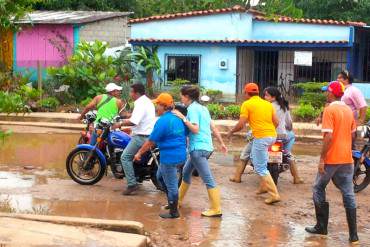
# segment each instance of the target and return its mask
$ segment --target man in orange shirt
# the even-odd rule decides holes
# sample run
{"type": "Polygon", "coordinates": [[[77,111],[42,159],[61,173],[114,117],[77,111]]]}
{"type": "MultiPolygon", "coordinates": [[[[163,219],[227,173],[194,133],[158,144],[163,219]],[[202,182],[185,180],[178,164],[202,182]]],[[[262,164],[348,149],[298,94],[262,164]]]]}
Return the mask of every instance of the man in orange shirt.
{"type": "Polygon", "coordinates": [[[333,82],[328,86],[327,93],[327,98],[330,105],[325,108],[323,116],[322,129],[324,137],[318,172],[313,189],[313,198],[315,206],[317,224],[315,226],[304,228],[307,232],[315,234],[327,235],[327,229],[329,213],[329,205],[326,201],[326,185],[332,180],[334,184],[342,192],[344,206],[346,210],[347,221],[349,229],[349,241],[356,244],[358,241],[356,219],[356,204],[352,181],[354,169],[352,155],[352,139],[356,130],[356,123],[352,111],[341,99],[344,93],[344,86],[337,82],[333,82]]]}

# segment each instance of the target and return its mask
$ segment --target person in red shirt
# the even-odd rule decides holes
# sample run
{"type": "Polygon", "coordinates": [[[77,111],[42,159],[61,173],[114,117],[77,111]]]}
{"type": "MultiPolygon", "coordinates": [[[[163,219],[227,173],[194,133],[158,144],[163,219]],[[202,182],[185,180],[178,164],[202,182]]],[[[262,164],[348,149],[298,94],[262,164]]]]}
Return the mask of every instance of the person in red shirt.
{"type": "Polygon", "coordinates": [[[322,129],[323,135],[323,144],[317,176],[313,188],[313,198],[315,206],[317,224],[315,226],[304,228],[307,232],[315,234],[327,235],[327,231],[329,212],[329,204],[326,200],[326,187],[331,179],[334,184],[342,193],[344,206],[346,211],[347,221],[349,229],[349,241],[356,244],[358,240],[356,218],[356,203],[352,181],[354,169],[352,155],[352,139],[356,130],[356,123],[352,111],[341,99],[344,93],[344,86],[338,82],[332,82],[327,89],[327,99],[329,104],[325,109],[323,115],[322,129]]]}

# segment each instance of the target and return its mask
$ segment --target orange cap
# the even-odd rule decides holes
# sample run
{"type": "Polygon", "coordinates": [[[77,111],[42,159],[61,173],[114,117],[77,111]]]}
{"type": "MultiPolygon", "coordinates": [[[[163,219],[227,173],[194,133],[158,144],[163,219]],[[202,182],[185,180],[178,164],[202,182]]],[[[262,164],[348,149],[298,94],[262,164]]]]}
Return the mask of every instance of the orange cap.
{"type": "Polygon", "coordinates": [[[173,97],[168,93],[161,93],[154,101],[153,99],[153,103],[158,104],[160,104],[166,106],[172,106],[174,102],[173,97]]]}
{"type": "Polygon", "coordinates": [[[248,83],[246,84],[244,89],[246,93],[259,93],[259,88],[257,84],[253,83],[248,83]]]}

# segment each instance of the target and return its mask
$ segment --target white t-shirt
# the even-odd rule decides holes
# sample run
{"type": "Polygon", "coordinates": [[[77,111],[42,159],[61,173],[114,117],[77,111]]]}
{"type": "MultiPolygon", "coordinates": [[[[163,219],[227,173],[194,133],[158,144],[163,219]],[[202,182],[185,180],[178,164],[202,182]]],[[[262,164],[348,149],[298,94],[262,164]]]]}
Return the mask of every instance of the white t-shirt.
{"type": "Polygon", "coordinates": [[[272,104],[274,106],[276,113],[276,114],[279,120],[279,124],[277,128],[276,129],[278,135],[285,135],[287,134],[286,129],[286,112],[288,111],[284,111],[276,101],[272,102],[272,104]]]}
{"type": "Polygon", "coordinates": [[[130,119],[131,120],[129,121],[136,125],[132,127],[132,135],[150,135],[153,129],[156,120],[154,104],[152,102],[147,96],[143,95],[134,102],[134,108],[130,119]]]}

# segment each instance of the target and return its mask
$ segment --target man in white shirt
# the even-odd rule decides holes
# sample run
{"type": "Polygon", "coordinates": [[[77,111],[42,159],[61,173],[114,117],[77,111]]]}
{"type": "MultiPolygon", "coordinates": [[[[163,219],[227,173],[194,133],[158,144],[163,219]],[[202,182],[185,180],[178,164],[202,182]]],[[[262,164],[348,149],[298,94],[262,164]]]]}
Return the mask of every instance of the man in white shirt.
{"type": "Polygon", "coordinates": [[[121,164],[122,164],[127,182],[127,189],[123,193],[123,195],[130,195],[138,190],[138,186],[135,175],[133,165],[133,159],[135,155],[145,142],[148,138],[152,131],[156,120],[155,113],[155,107],[151,100],[145,95],[145,88],[143,84],[139,83],[131,85],[130,95],[134,102],[134,108],[131,117],[128,119],[123,120],[122,125],[125,126],[132,126],[132,139],[123,152],[121,158],[121,164]]]}

